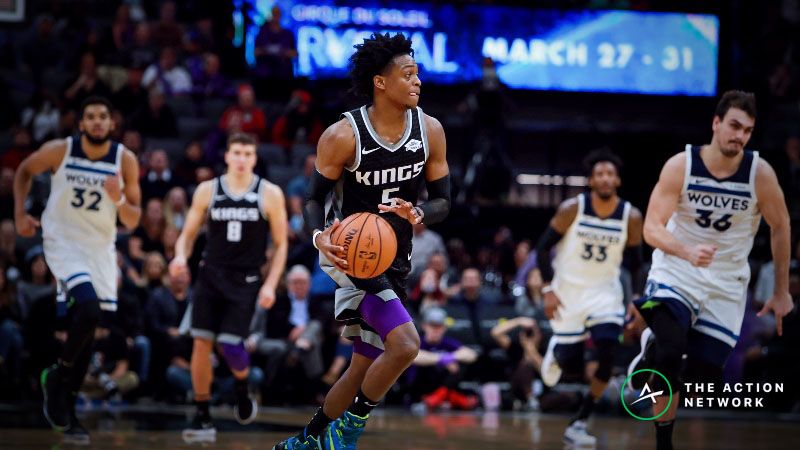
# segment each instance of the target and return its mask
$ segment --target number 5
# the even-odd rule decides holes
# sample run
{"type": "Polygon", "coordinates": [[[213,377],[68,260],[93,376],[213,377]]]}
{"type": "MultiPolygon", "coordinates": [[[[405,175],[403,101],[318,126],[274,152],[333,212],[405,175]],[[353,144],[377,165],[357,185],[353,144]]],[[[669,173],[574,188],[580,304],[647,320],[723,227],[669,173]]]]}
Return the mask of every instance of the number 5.
{"type": "MultiPolygon", "coordinates": [[[[390,206],[396,206],[396,203],[395,199],[389,196],[394,192],[398,192],[400,188],[396,187],[394,188],[388,188],[383,190],[382,198],[381,203],[390,206]]],[[[380,211],[380,213],[384,213],[386,211],[380,211]]]]}

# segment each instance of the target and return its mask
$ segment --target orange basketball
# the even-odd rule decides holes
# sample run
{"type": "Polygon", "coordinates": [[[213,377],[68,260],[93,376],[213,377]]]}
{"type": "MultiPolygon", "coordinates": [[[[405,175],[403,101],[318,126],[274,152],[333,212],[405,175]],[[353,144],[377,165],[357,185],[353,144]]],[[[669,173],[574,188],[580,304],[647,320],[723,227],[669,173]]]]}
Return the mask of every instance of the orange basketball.
{"type": "Polygon", "coordinates": [[[331,237],[332,244],[344,247],[348,266],[347,274],[356,278],[365,279],[377,277],[388,269],[395,258],[397,250],[397,240],[394,230],[388,222],[377,214],[365,212],[359,212],[346,217],[331,237]]]}

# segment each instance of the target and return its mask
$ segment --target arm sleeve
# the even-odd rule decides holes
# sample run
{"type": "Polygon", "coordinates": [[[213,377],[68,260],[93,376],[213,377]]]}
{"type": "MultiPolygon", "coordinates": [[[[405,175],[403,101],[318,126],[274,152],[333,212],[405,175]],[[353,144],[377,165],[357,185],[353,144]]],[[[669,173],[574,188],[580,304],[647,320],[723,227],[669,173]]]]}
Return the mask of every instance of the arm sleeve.
{"type": "Polygon", "coordinates": [[[429,196],[429,200],[425,203],[419,206],[423,213],[423,223],[427,225],[434,224],[443,221],[449,213],[451,200],[450,195],[450,177],[449,174],[437,180],[427,182],[427,188],[429,196]]]}
{"type": "Polygon", "coordinates": [[[549,225],[539,240],[536,247],[537,257],[537,264],[540,270],[542,278],[545,283],[551,282],[554,274],[550,256],[550,249],[560,241],[563,236],[550,226],[549,225]]]}
{"type": "Polygon", "coordinates": [[[325,225],[325,213],[324,209],[327,195],[333,188],[337,180],[332,180],[325,177],[316,170],[311,175],[308,187],[306,193],[306,200],[303,211],[304,221],[307,232],[312,235],[315,230],[323,230],[325,225]]]}

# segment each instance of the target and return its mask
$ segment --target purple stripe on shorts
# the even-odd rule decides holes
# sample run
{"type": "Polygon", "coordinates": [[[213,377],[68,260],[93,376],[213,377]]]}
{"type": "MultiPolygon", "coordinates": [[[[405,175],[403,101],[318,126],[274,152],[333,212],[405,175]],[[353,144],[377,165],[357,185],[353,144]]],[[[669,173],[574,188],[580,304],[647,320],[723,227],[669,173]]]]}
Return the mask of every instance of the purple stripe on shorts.
{"type": "Polygon", "coordinates": [[[358,309],[364,321],[371,327],[375,329],[380,336],[381,340],[385,341],[386,337],[392,330],[405,323],[413,321],[399,299],[394,299],[386,301],[375,295],[371,294],[366,294],[362,300],[358,309]]]}
{"type": "Polygon", "coordinates": [[[353,352],[361,355],[369,359],[374,360],[383,353],[383,350],[362,341],[360,337],[353,337],[353,352]]]}

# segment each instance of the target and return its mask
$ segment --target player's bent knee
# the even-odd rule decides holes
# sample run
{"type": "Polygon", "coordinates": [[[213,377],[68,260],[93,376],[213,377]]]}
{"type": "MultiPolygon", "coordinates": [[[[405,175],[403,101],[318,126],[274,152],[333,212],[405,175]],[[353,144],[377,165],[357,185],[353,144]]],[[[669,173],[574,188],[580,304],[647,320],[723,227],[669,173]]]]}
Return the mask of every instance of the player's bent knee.
{"type": "Polygon", "coordinates": [[[243,371],[249,367],[249,355],[245,349],[243,343],[237,343],[239,344],[220,343],[221,352],[228,365],[232,371],[243,371]]]}
{"type": "Polygon", "coordinates": [[[554,347],[554,356],[559,366],[567,373],[576,373],[582,370],[584,363],[584,356],[583,352],[584,348],[583,343],[562,344],[560,343],[554,347]]]}
{"type": "Polygon", "coordinates": [[[408,323],[399,326],[390,332],[384,344],[387,353],[391,354],[392,357],[410,364],[417,356],[420,348],[420,338],[413,325],[408,323]]]}
{"type": "Polygon", "coordinates": [[[607,382],[610,378],[613,369],[614,357],[614,351],[617,346],[617,341],[603,339],[605,340],[599,340],[594,343],[597,351],[598,367],[594,375],[595,378],[601,381],[607,382]]]}

